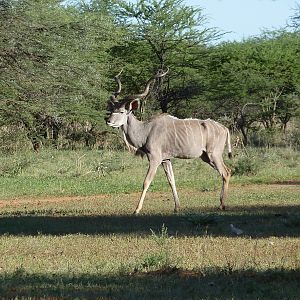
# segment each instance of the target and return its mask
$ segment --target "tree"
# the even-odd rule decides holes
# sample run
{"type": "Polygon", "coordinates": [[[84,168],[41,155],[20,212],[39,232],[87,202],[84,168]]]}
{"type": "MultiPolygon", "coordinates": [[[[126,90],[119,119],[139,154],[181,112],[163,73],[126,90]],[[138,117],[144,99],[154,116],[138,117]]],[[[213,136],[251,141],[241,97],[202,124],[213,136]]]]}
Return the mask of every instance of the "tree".
{"type": "MultiPolygon", "coordinates": [[[[163,69],[167,66],[171,68],[172,72],[170,76],[174,78],[178,77],[182,70],[179,69],[192,54],[199,45],[203,45],[217,38],[220,34],[214,29],[205,27],[205,18],[200,8],[196,8],[184,5],[183,0],[140,0],[135,3],[120,2],[120,15],[125,24],[129,25],[132,31],[133,40],[130,47],[135,44],[135,49],[139,48],[138,51],[145,51],[148,55],[147,63],[151,65],[151,74],[159,69],[163,69]],[[150,51],[145,48],[150,47],[150,51]]],[[[171,89],[170,77],[167,87],[163,92],[161,83],[157,93],[162,112],[167,112],[170,101],[171,89]]]]}
{"type": "Polygon", "coordinates": [[[290,22],[289,27],[295,30],[295,32],[296,32],[300,33],[300,5],[298,4],[296,4],[296,8],[294,10],[294,14],[291,18],[291,24],[290,22]]]}
{"type": "Polygon", "coordinates": [[[299,48],[299,39],[296,34],[280,31],[278,32],[268,32],[259,37],[255,38],[249,39],[241,43],[226,43],[214,48],[211,53],[208,68],[208,72],[209,76],[207,98],[211,100],[214,105],[214,111],[217,116],[230,114],[237,128],[241,130],[244,138],[244,143],[247,144],[248,140],[248,132],[250,128],[258,122],[268,129],[273,129],[280,124],[282,128],[285,128],[288,121],[299,114],[299,110],[295,109],[299,100],[299,63],[300,59],[298,50],[299,48]]]}
{"type": "Polygon", "coordinates": [[[25,0],[8,0],[0,2],[1,13],[0,18],[1,33],[0,45],[0,125],[18,124],[26,129],[28,136],[34,145],[46,136],[45,127],[51,126],[51,129],[59,130],[60,125],[64,122],[78,121],[83,122],[88,120],[94,122],[99,113],[99,95],[103,94],[102,102],[107,94],[105,87],[108,70],[110,49],[118,40],[119,33],[110,17],[102,9],[95,7],[89,9],[77,6],[66,6],[63,1],[53,0],[25,0]]]}

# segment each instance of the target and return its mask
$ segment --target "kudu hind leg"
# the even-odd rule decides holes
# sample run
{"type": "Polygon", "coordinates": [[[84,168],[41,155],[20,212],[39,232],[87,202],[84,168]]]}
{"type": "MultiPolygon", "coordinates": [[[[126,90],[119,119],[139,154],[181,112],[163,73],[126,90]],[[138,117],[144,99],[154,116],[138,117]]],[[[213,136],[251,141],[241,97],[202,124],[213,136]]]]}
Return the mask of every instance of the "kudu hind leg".
{"type": "Polygon", "coordinates": [[[138,214],[142,208],[145,196],[148,189],[156,173],[159,163],[153,162],[150,161],[148,171],[143,184],[143,190],[134,214],[138,214]]]}
{"type": "Polygon", "coordinates": [[[179,199],[177,192],[175,183],[175,179],[173,171],[172,164],[170,160],[166,160],[162,162],[162,165],[164,169],[166,176],[170,185],[172,189],[175,205],[174,212],[178,212],[180,208],[180,204],[179,199]]]}
{"type": "Polygon", "coordinates": [[[212,158],[213,166],[214,164],[216,170],[218,171],[222,178],[222,187],[220,195],[220,209],[225,210],[225,200],[227,196],[228,187],[229,185],[229,181],[231,176],[231,172],[229,168],[225,165],[223,160],[222,155],[212,155],[211,160],[212,158]]]}
{"type": "Polygon", "coordinates": [[[221,210],[225,210],[225,200],[227,196],[228,187],[231,174],[231,172],[229,168],[227,168],[223,161],[223,159],[222,154],[214,153],[209,153],[209,154],[205,152],[204,155],[201,156],[202,160],[206,162],[210,165],[216,170],[218,171],[222,178],[222,187],[220,195],[220,208],[221,210]]]}

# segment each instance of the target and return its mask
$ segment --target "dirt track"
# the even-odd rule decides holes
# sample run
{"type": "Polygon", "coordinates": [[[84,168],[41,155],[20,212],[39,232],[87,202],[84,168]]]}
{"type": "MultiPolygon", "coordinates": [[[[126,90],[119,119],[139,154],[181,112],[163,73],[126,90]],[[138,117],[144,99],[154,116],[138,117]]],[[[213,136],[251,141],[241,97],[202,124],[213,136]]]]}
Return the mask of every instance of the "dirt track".
{"type": "Polygon", "coordinates": [[[77,201],[82,201],[93,198],[98,198],[96,199],[103,198],[107,198],[111,196],[109,195],[98,195],[96,196],[68,196],[54,197],[34,198],[23,198],[8,200],[0,200],[0,208],[5,207],[11,207],[11,206],[15,207],[28,204],[35,204],[54,203],[58,203],[70,201],[79,202],[77,201]]]}
{"type": "MultiPolygon", "coordinates": [[[[66,196],[52,197],[54,196],[35,198],[18,198],[7,200],[0,200],[0,209],[6,207],[15,207],[33,204],[42,205],[48,203],[76,202],[81,201],[85,201],[93,199],[107,199],[115,196],[112,194],[99,194],[101,195],[81,196],[66,196]]],[[[300,186],[300,180],[290,180],[282,182],[277,182],[266,186],[271,186],[275,189],[279,189],[286,188],[289,186],[300,186]]],[[[152,195],[156,197],[164,196],[165,197],[172,197],[170,192],[151,192],[152,195]]],[[[242,188],[250,191],[257,190],[258,187],[264,185],[255,185],[242,185],[242,188]]],[[[137,199],[141,192],[134,192],[129,194],[133,198],[137,199]]],[[[199,193],[203,193],[200,191],[191,191],[192,194],[199,193]]],[[[241,186],[233,185],[232,188],[240,188],[241,186]]],[[[211,193],[215,193],[214,191],[211,193]]]]}

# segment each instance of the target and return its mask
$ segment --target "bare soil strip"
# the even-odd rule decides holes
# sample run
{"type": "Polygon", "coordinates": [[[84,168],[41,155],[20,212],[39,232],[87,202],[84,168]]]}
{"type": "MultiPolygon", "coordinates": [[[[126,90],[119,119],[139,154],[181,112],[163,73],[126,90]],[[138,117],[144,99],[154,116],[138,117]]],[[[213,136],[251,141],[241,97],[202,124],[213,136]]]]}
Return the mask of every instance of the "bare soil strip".
{"type": "MultiPolygon", "coordinates": [[[[50,203],[76,202],[81,201],[86,201],[98,199],[107,199],[115,196],[115,194],[98,194],[100,195],[82,196],[62,196],[54,197],[48,196],[50,197],[32,198],[18,198],[7,200],[0,200],[0,208],[11,207],[15,207],[34,204],[39,205],[50,203]]],[[[288,186],[293,187],[300,186],[300,180],[289,180],[291,181],[277,182],[273,184],[259,185],[234,185],[231,187],[232,189],[241,188],[241,186],[245,190],[253,191],[264,186],[268,186],[268,187],[272,186],[272,188],[277,189],[287,188],[288,186]]],[[[152,195],[154,197],[172,197],[171,192],[149,192],[149,195],[152,195]]],[[[190,194],[215,193],[214,191],[204,192],[193,190],[195,191],[189,191],[190,194]]],[[[134,192],[129,194],[126,193],[126,196],[133,197],[137,198],[140,194],[140,192],[134,192]]]]}
{"type": "Polygon", "coordinates": [[[15,207],[24,205],[28,204],[35,204],[54,203],[60,203],[70,201],[78,202],[79,201],[84,201],[92,199],[97,199],[101,198],[102,199],[110,197],[110,195],[98,195],[96,196],[67,196],[55,197],[35,198],[18,198],[10,200],[0,200],[0,208],[7,207],[15,207]]]}

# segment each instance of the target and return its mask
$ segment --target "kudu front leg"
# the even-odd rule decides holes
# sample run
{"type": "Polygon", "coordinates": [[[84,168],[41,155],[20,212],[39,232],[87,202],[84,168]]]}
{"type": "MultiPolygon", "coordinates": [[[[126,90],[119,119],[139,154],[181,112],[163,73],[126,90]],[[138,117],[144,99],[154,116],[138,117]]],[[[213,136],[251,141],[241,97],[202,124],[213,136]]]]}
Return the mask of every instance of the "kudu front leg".
{"type": "Polygon", "coordinates": [[[162,162],[162,165],[163,167],[169,183],[172,189],[173,197],[174,197],[175,205],[174,212],[178,212],[180,208],[180,204],[179,199],[177,192],[175,183],[175,179],[171,162],[170,160],[166,160],[162,162]]]}
{"type": "Polygon", "coordinates": [[[146,193],[156,173],[159,163],[153,162],[150,161],[148,171],[143,184],[143,190],[139,201],[135,211],[134,212],[135,215],[139,214],[140,210],[141,211],[146,193]]]}

